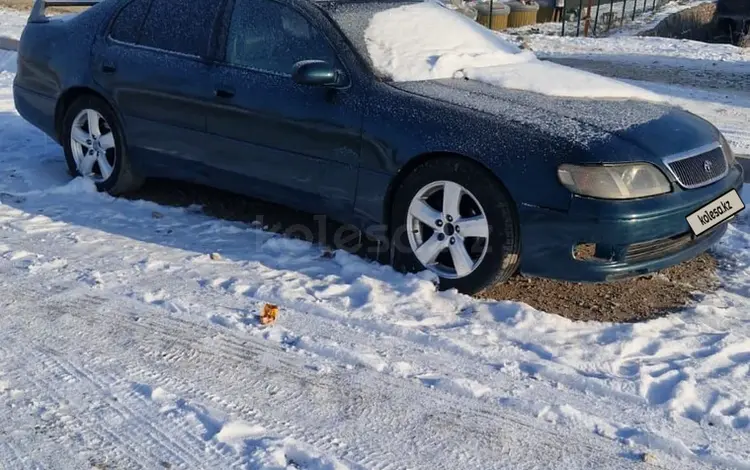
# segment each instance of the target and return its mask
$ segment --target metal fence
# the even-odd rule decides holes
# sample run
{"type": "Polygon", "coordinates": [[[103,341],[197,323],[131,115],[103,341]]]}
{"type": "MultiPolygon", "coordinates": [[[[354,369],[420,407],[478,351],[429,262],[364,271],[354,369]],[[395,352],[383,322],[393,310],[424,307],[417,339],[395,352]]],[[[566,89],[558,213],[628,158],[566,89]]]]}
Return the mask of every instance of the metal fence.
{"type": "Polygon", "coordinates": [[[597,36],[607,33],[610,29],[622,26],[626,21],[635,19],[638,14],[655,10],[669,0],[565,0],[565,6],[562,18],[562,35],[581,36],[597,36]]]}

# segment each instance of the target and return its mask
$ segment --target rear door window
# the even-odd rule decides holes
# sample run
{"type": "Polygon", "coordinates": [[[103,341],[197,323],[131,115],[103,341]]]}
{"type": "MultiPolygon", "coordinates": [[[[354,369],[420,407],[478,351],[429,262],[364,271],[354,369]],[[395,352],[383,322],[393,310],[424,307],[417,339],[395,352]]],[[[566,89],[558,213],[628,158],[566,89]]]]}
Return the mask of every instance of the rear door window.
{"type": "Polygon", "coordinates": [[[227,39],[226,61],[230,64],[254,69],[290,75],[294,64],[303,60],[323,60],[333,65],[336,61],[336,55],[330,44],[320,30],[300,13],[289,7],[271,0],[236,0],[227,39]]]}
{"type": "Polygon", "coordinates": [[[137,44],[140,30],[149,8],[151,0],[133,0],[120,10],[112,25],[110,32],[110,36],[114,39],[123,42],[133,44],[137,44]]]}
{"type": "Polygon", "coordinates": [[[139,45],[199,57],[208,56],[210,40],[217,16],[222,9],[224,1],[220,0],[153,0],[140,33],[139,45]]]}

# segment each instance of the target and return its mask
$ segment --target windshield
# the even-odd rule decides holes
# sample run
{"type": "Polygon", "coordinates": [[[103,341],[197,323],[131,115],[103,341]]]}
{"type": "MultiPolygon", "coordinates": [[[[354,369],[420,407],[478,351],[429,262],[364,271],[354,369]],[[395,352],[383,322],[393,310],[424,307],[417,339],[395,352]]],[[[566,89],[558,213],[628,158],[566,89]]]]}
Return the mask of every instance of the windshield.
{"type": "Polygon", "coordinates": [[[405,3],[369,2],[328,4],[327,10],[363,57],[367,59],[378,74],[387,79],[398,81],[412,81],[453,77],[459,71],[468,67],[485,67],[524,62],[534,58],[533,54],[521,53],[519,48],[463,15],[434,2],[405,3]]]}

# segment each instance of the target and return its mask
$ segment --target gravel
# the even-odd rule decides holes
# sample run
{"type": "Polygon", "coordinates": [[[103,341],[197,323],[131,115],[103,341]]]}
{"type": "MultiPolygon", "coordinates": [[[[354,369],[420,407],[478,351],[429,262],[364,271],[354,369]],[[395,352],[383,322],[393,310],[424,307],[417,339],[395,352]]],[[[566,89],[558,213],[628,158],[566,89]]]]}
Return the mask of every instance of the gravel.
{"type": "Polygon", "coordinates": [[[707,253],[692,260],[651,275],[604,284],[587,284],[560,282],[551,280],[518,276],[503,284],[497,285],[480,294],[482,298],[519,301],[538,309],[574,320],[588,321],[631,322],[643,321],[681,310],[718,286],[717,261],[711,254],[707,253]]]}

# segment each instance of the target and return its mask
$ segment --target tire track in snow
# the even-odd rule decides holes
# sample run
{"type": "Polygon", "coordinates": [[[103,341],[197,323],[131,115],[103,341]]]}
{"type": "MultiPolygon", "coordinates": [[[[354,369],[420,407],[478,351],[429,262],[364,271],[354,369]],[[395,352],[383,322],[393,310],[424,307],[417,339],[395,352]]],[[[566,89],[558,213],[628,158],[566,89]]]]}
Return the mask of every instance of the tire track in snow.
{"type": "MultiPolygon", "coordinates": [[[[0,460],[0,469],[23,469],[28,467],[23,464],[23,460],[21,454],[13,443],[13,441],[7,436],[7,432],[0,433],[0,456],[7,458],[4,462],[0,460]]],[[[4,350],[4,348],[0,347],[0,360],[4,360],[0,364],[0,394],[0,405],[5,405],[0,408],[0,418],[0,422],[11,422],[11,418],[3,415],[10,412],[12,400],[10,393],[11,382],[4,379],[8,377],[2,371],[6,369],[5,358],[9,356],[4,350]]]]}
{"type": "MultiPolygon", "coordinates": [[[[172,367],[188,358],[187,364],[191,365],[198,356],[212,368],[217,369],[224,367],[227,359],[232,360],[244,367],[255,361],[252,371],[263,367],[257,360],[262,353],[267,357],[277,356],[279,350],[262,343],[236,341],[220,337],[216,340],[218,344],[204,346],[201,342],[203,337],[195,335],[195,326],[182,320],[170,317],[168,322],[153,321],[140,316],[129,318],[128,327],[141,330],[145,333],[159,333],[159,338],[146,337],[143,342],[138,344],[138,348],[143,355],[157,360],[161,357],[166,366],[172,367]],[[164,323],[172,323],[169,327],[164,323]]],[[[227,407],[245,416],[250,416],[283,437],[301,438],[322,450],[333,450],[338,448],[338,439],[325,433],[313,433],[291,422],[263,418],[260,411],[245,404],[224,402],[227,407]]],[[[105,301],[103,297],[85,294],[71,302],[61,301],[50,297],[47,307],[58,311],[54,315],[58,317],[68,314],[80,317],[86,310],[86,305],[103,305],[105,301]]],[[[217,397],[198,389],[165,379],[160,386],[177,391],[179,395],[198,397],[204,401],[216,402],[217,397]]],[[[300,364],[283,360],[277,361],[285,370],[275,370],[289,379],[297,379],[298,383],[308,385],[297,372],[300,368],[300,364]]],[[[304,402],[302,388],[290,390],[285,389],[283,393],[277,393],[275,400],[287,402],[304,402]]],[[[147,381],[148,373],[144,374],[144,368],[124,366],[127,375],[147,381]]],[[[373,447],[365,452],[368,456],[367,461],[377,462],[385,460],[386,456],[380,451],[373,447]]],[[[254,381],[244,384],[243,388],[267,390],[269,386],[262,377],[254,381]]],[[[106,310],[93,313],[100,321],[99,314],[117,315],[111,311],[106,310]]],[[[358,445],[360,450],[366,446],[358,445]]],[[[274,386],[278,390],[282,390],[279,386],[274,386]]]]}
{"type": "MultiPolygon", "coordinates": [[[[141,451],[142,440],[131,433],[123,435],[106,428],[100,428],[95,424],[78,419],[84,434],[88,431],[95,435],[103,442],[111,442],[115,452],[119,448],[125,448],[128,454],[137,456],[141,462],[168,462],[172,465],[182,466],[188,468],[202,468],[207,461],[194,451],[193,447],[175,439],[152,424],[143,411],[129,406],[113,393],[117,380],[101,380],[85,366],[79,366],[63,357],[60,353],[45,345],[40,345],[30,348],[17,344],[16,347],[23,348],[24,354],[32,358],[31,363],[42,365],[48,374],[58,379],[53,382],[31,372],[27,375],[32,381],[33,389],[50,393],[54,403],[63,403],[66,399],[65,391],[60,391],[59,382],[81,381],[87,390],[94,390],[94,395],[102,398],[102,402],[119,418],[125,421],[136,422],[140,429],[146,429],[150,445],[146,453],[141,451]],[[162,449],[173,458],[165,459],[162,449]]],[[[88,298],[95,305],[102,300],[93,297],[88,298]]],[[[201,439],[193,438],[193,443],[204,443],[201,439]]],[[[123,459],[122,453],[118,453],[118,459],[123,459]]],[[[214,462],[211,467],[218,468],[214,462]]],[[[125,468],[131,468],[130,464],[125,468]]]]}
{"type": "MultiPolygon", "coordinates": [[[[84,440],[93,436],[103,444],[95,452],[100,456],[99,460],[109,461],[113,459],[119,462],[128,462],[125,468],[143,468],[142,464],[132,460],[131,456],[136,456],[145,461],[145,454],[141,453],[139,448],[122,440],[120,436],[105,427],[98,426],[81,418],[84,413],[70,413],[69,418],[69,430],[65,430],[64,435],[57,438],[62,439],[68,436],[79,436],[84,440]]],[[[59,382],[52,382],[37,372],[37,368],[29,368],[32,370],[24,371],[23,378],[17,373],[18,382],[26,384],[25,391],[32,395],[37,408],[52,410],[65,400],[65,393],[61,391],[59,382]],[[40,399],[39,393],[46,394],[40,399]]],[[[25,348],[17,343],[13,345],[23,352],[24,357],[31,358],[33,363],[42,365],[47,372],[54,374],[56,370],[45,362],[45,356],[36,351],[25,348]]],[[[83,448],[88,453],[92,453],[93,449],[83,448]]],[[[57,410],[51,412],[58,414],[57,410]]]]}
{"type": "MultiPolygon", "coordinates": [[[[363,331],[374,331],[387,337],[390,349],[394,349],[394,344],[405,344],[404,348],[412,350],[422,348],[428,343],[450,353],[485,365],[481,377],[476,377],[480,381],[488,376],[498,375],[497,369],[487,362],[486,356],[454,343],[450,339],[431,336],[429,334],[396,324],[386,324],[374,320],[354,318],[332,306],[319,305],[301,301],[290,302],[271,295],[260,296],[256,294],[244,293],[242,295],[257,305],[268,303],[279,305],[282,311],[313,315],[327,325],[318,327],[318,331],[332,331],[343,328],[359,327],[363,331]]],[[[534,372],[527,375],[544,379],[549,385],[563,384],[572,389],[580,389],[588,393],[594,391],[603,397],[627,402],[635,406],[649,403],[642,396],[609,388],[601,382],[582,376],[579,370],[573,369],[564,374],[545,365],[552,362],[558,368],[566,366],[561,363],[538,356],[533,362],[522,362],[521,366],[530,364],[534,372]]],[[[319,354],[315,346],[304,345],[300,347],[313,354],[319,354]]],[[[211,286],[220,291],[222,287],[209,282],[200,282],[205,286],[211,286]]],[[[375,341],[384,341],[381,336],[370,342],[374,349],[375,341]]],[[[506,337],[504,343],[513,344],[512,338],[506,337]]],[[[520,349],[531,352],[526,346],[516,345],[520,349]]],[[[428,371],[433,368],[424,364],[423,369],[428,371]]],[[[359,339],[367,341],[367,337],[360,335],[359,339]]],[[[438,370],[446,370],[438,366],[438,370]]]]}
{"type": "MultiPolygon", "coordinates": [[[[141,429],[145,430],[150,442],[156,444],[156,448],[162,447],[173,459],[164,461],[173,462],[185,462],[189,468],[197,468],[204,464],[205,460],[200,458],[192,449],[157,428],[144,414],[142,410],[135,410],[119,399],[115,401],[108,400],[107,403],[113,412],[126,421],[135,421],[141,429]]],[[[77,380],[84,381],[96,390],[100,396],[105,397],[109,395],[116,398],[112,393],[113,383],[108,384],[102,381],[84,366],[79,366],[64,358],[57,352],[41,345],[38,350],[46,359],[53,362],[54,366],[77,380]]],[[[154,457],[158,456],[153,450],[149,452],[154,457]]]]}
{"type": "MultiPolygon", "coordinates": [[[[165,365],[173,367],[179,364],[192,365],[199,359],[210,368],[226,368],[226,361],[236,362],[236,369],[246,368],[256,373],[262,368],[284,377],[287,382],[293,382],[297,385],[291,388],[267,383],[261,372],[261,378],[244,383],[242,388],[261,390],[276,402],[295,403],[306,403],[305,393],[311,388],[300,364],[275,357],[280,351],[264,344],[235,341],[222,336],[213,339],[213,345],[202,345],[200,337],[185,339],[194,336],[195,328],[177,319],[175,327],[167,326],[160,322],[139,321],[131,327],[142,329],[145,333],[159,333],[160,339],[146,341],[138,347],[145,357],[153,357],[155,361],[161,357],[165,365]],[[271,357],[280,367],[268,368],[262,362],[271,357]]],[[[266,416],[258,409],[242,403],[223,400],[222,404],[243,417],[249,417],[281,436],[302,440],[321,450],[332,451],[339,449],[337,438],[326,433],[316,433],[288,421],[276,419],[266,416]]],[[[203,401],[216,402],[218,397],[199,389],[165,378],[158,386],[176,391],[178,395],[195,397],[203,401]]],[[[386,455],[374,447],[368,448],[358,442],[358,449],[368,455],[364,462],[386,460],[386,455]]],[[[358,415],[362,400],[355,399],[346,401],[348,407],[341,410],[342,415],[358,415]]],[[[142,368],[128,369],[130,375],[137,377],[145,372],[142,368]]],[[[328,392],[333,392],[334,386],[323,387],[328,392]]],[[[341,389],[339,393],[348,394],[347,389],[341,389]]],[[[294,412],[302,412],[301,405],[294,412]]],[[[238,390],[238,397],[243,394],[238,390]]]]}
{"type": "MultiPolygon", "coordinates": [[[[210,367],[233,362],[234,369],[251,370],[260,377],[241,386],[228,386],[224,394],[226,403],[234,403],[233,408],[249,415],[262,416],[258,410],[245,404],[244,396],[264,389],[273,378],[284,378],[278,385],[282,395],[274,398],[274,404],[286,404],[291,416],[297,416],[309,406],[310,391],[316,391],[324,396],[356,388],[358,377],[372,375],[365,370],[352,377],[315,375],[314,381],[306,380],[310,375],[302,367],[273,363],[265,354],[261,361],[259,354],[238,353],[237,348],[247,348],[246,344],[223,334],[212,338],[213,345],[224,343],[222,347],[214,348],[202,346],[201,341],[210,329],[174,321],[174,317],[152,314],[139,303],[126,301],[127,309],[138,311],[137,320],[129,315],[102,308],[97,311],[81,309],[85,305],[74,297],[72,305],[61,303],[67,294],[50,299],[58,309],[70,310],[69,315],[86,321],[90,329],[97,322],[110,325],[116,324],[121,332],[123,327],[151,332],[151,336],[141,334],[142,346],[156,350],[168,346],[185,350],[193,348],[201,352],[201,360],[210,367]],[[288,391],[288,384],[291,377],[302,379],[288,391]]],[[[432,425],[431,429],[438,430],[429,441],[429,447],[421,446],[426,454],[451,453],[449,446],[459,435],[470,435],[481,440],[490,452],[503,450],[485,432],[501,423],[512,423],[525,429],[524,434],[545,435],[546,450],[564,455],[563,447],[568,447],[570,440],[564,444],[556,434],[547,429],[535,427],[513,417],[513,411],[487,406],[439,392],[426,391],[417,385],[398,383],[379,374],[374,381],[365,379],[357,391],[367,397],[364,401],[371,409],[364,416],[380,429],[403,429],[404,424],[397,414],[389,414],[378,422],[371,419],[377,415],[371,407],[378,405],[377,398],[403,395],[404,389],[411,391],[416,387],[419,394],[429,394],[432,402],[440,404],[430,415],[433,422],[451,423],[449,427],[432,425]]],[[[290,426],[287,420],[277,419],[269,427],[281,435],[301,434],[305,442],[314,442],[331,451],[332,436],[316,431],[314,427],[293,426],[292,432],[283,426],[290,426]]],[[[407,455],[395,450],[389,455],[363,448],[363,443],[356,442],[356,449],[345,453],[359,463],[381,462],[376,468],[384,468],[393,463],[395,455],[407,455]]],[[[194,394],[197,387],[185,384],[202,382],[194,379],[187,382],[175,379],[164,386],[182,395],[194,394]]],[[[594,452],[600,457],[607,454],[595,439],[594,442],[576,442],[580,451],[594,452]]],[[[342,399],[350,406],[355,402],[354,414],[363,415],[356,398],[350,398],[345,395],[342,399]]],[[[179,361],[165,364],[172,370],[181,370],[179,361]]],[[[132,375],[147,375],[142,368],[129,369],[132,375]]],[[[275,349],[265,345],[252,344],[253,348],[269,351],[275,349]]],[[[52,308],[52,305],[37,305],[37,308],[52,308]]],[[[285,356],[283,352],[276,350],[274,356],[285,356]]],[[[610,458],[610,463],[625,463],[619,460],[610,458]]],[[[210,383],[205,386],[196,390],[210,389],[210,383]]],[[[182,364],[186,369],[195,364],[182,364]]],[[[121,305],[126,299],[117,299],[121,305]]],[[[415,432],[411,425],[408,433],[415,432]]],[[[252,338],[245,342],[256,343],[252,338]]]]}
{"type": "Polygon", "coordinates": [[[7,438],[0,439],[0,454],[4,457],[11,457],[10,459],[0,463],[0,469],[24,469],[29,467],[24,465],[22,460],[17,450],[7,438]]]}

